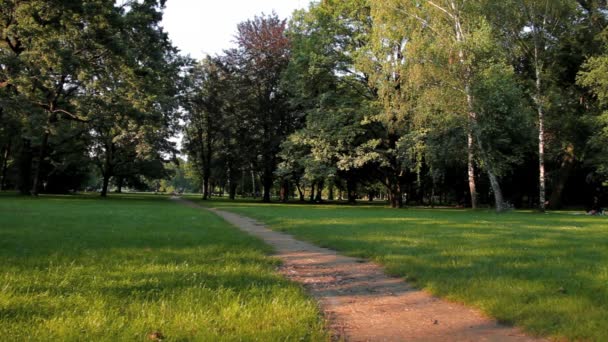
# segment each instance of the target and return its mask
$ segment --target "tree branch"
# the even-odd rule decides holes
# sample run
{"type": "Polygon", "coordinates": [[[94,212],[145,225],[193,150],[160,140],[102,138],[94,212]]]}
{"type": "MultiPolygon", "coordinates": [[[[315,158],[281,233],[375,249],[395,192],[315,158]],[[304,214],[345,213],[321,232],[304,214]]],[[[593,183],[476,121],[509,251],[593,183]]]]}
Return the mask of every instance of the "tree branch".
{"type": "Polygon", "coordinates": [[[427,1],[427,3],[443,12],[449,17],[454,20],[455,20],[455,15],[449,12],[449,11],[442,7],[436,4],[432,1],[427,1]]]}

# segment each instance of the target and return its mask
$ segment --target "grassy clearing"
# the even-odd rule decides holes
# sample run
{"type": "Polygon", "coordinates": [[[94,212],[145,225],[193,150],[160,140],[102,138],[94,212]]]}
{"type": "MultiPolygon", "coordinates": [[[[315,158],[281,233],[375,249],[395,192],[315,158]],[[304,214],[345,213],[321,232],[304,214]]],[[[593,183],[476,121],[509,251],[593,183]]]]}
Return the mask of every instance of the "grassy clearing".
{"type": "Polygon", "coordinates": [[[232,340],[270,341],[285,340],[326,340],[316,304],[305,296],[300,287],[283,279],[274,272],[277,261],[266,256],[270,249],[259,241],[240,232],[212,214],[183,206],[155,196],[127,196],[105,200],[82,197],[44,197],[36,199],[2,195],[0,199],[0,330],[6,340],[149,341],[148,334],[159,330],[168,341],[197,340],[201,341],[232,340]]]}
{"type": "Polygon", "coordinates": [[[524,327],[528,332],[557,339],[600,341],[608,341],[608,219],[604,217],[575,216],[570,213],[551,213],[513,212],[499,215],[488,211],[404,209],[398,210],[365,206],[353,207],[329,205],[286,205],[216,201],[209,204],[259,219],[277,230],[284,231],[311,242],[338,250],[352,256],[368,258],[384,265],[391,274],[401,276],[417,285],[445,298],[470,304],[505,323],[524,327]]]}

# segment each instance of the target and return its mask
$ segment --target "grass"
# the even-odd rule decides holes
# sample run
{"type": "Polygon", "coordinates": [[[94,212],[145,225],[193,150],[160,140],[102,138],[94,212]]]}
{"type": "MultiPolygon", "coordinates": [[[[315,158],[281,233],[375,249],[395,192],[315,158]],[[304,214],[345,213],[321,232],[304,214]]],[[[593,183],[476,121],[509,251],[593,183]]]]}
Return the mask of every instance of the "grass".
{"type": "Polygon", "coordinates": [[[104,200],[95,198],[70,196],[60,197],[23,198],[0,194],[0,330],[5,340],[52,341],[150,341],[148,334],[160,331],[167,341],[274,341],[327,340],[316,304],[305,295],[300,287],[285,280],[275,272],[278,261],[268,257],[269,247],[258,240],[240,232],[212,214],[180,205],[160,196],[125,196],[104,200]]]}
{"type": "Polygon", "coordinates": [[[412,209],[396,210],[376,206],[296,205],[265,204],[249,202],[214,201],[207,204],[259,219],[275,229],[352,256],[367,258],[384,265],[390,274],[399,276],[441,297],[471,305],[504,323],[520,326],[532,334],[562,340],[608,341],[608,219],[604,217],[591,217],[564,212],[543,214],[521,211],[512,212],[499,215],[489,211],[412,209]]]}

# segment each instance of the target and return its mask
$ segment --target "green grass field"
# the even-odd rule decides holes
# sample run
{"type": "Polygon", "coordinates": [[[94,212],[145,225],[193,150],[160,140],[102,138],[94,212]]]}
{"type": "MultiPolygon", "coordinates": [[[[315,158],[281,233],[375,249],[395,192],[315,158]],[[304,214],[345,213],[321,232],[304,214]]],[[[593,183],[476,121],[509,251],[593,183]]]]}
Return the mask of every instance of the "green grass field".
{"type": "Polygon", "coordinates": [[[300,287],[285,280],[275,272],[277,261],[266,256],[270,249],[259,241],[241,233],[214,215],[153,196],[124,196],[105,200],[83,197],[60,197],[22,198],[0,194],[0,332],[6,341],[149,341],[149,333],[160,331],[167,341],[240,341],[327,340],[316,303],[307,298],[300,287]]]}
{"type": "Polygon", "coordinates": [[[268,224],[274,229],[287,232],[299,238],[358,257],[368,258],[384,265],[391,274],[403,277],[417,286],[426,289],[439,296],[472,305],[505,323],[521,326],[530,333],[557,339],[599,341],[608,341],[608,217],[577,216],[567,212],[542,214],[529,212],[512,212],[500,215],[487,211],[406,209],[402,210],[365,206],[353,207],[334,205],[288,205],[214,201],[207,204],[256,218],[268,224]]]}

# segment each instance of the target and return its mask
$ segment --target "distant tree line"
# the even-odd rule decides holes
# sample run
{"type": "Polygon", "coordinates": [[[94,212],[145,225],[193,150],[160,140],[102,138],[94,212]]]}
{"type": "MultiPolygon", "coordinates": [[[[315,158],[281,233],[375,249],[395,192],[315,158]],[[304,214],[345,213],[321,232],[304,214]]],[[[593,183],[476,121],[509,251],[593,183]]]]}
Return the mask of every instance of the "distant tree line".
{"type": "Polygon", "coordinates": [[[499,211],[511,207],[559,208],[566,205],[600,206],[605,199],[608,171],[608,94],[607,8],[605,1],[563,0],[419,0],[323,0],[304,10],[296,11],[288,24],[274,15],[260,16],[240,24],[236,36],[237,48],[199,62],[190,72],[187,89],[186,152],[199,174],[204,199],[209,197],[212,188],[221,185],[233,199],[238,191],[245,195],[259,193],[266,202],[276,193],[284,201],[290,196],[315,202],[340,196],[352,203],[359,197],[385,197],[394,208],[407,204],[459,204],[475,207],[491,203],[499,211]]]}
{"type": "Polygon", "coordinates": [[[288,23],[273,14],[259,16],[238,25],[234,48],[196,62],[179,55],[160,25],[164,0],[122,1],[0,1],[0,188],[17,188],[24,194],[78,190],[91,183],[105,195],[110,186],[149,189],[199,190],[206,199],[215,193],[259,197],[264,201],[296,199],[313,202],[340,199],[353,203],[359,198],[384,198],[395,208],[408,204],[480,206],[493,204],[499,212],[510,207],[557,208],[568,205],[604,206],[608,187],[608,6],[605,0],[323,0],[293,14],[288,23]],[[170,138],[183,133],[183,161],[170,138]]]}

